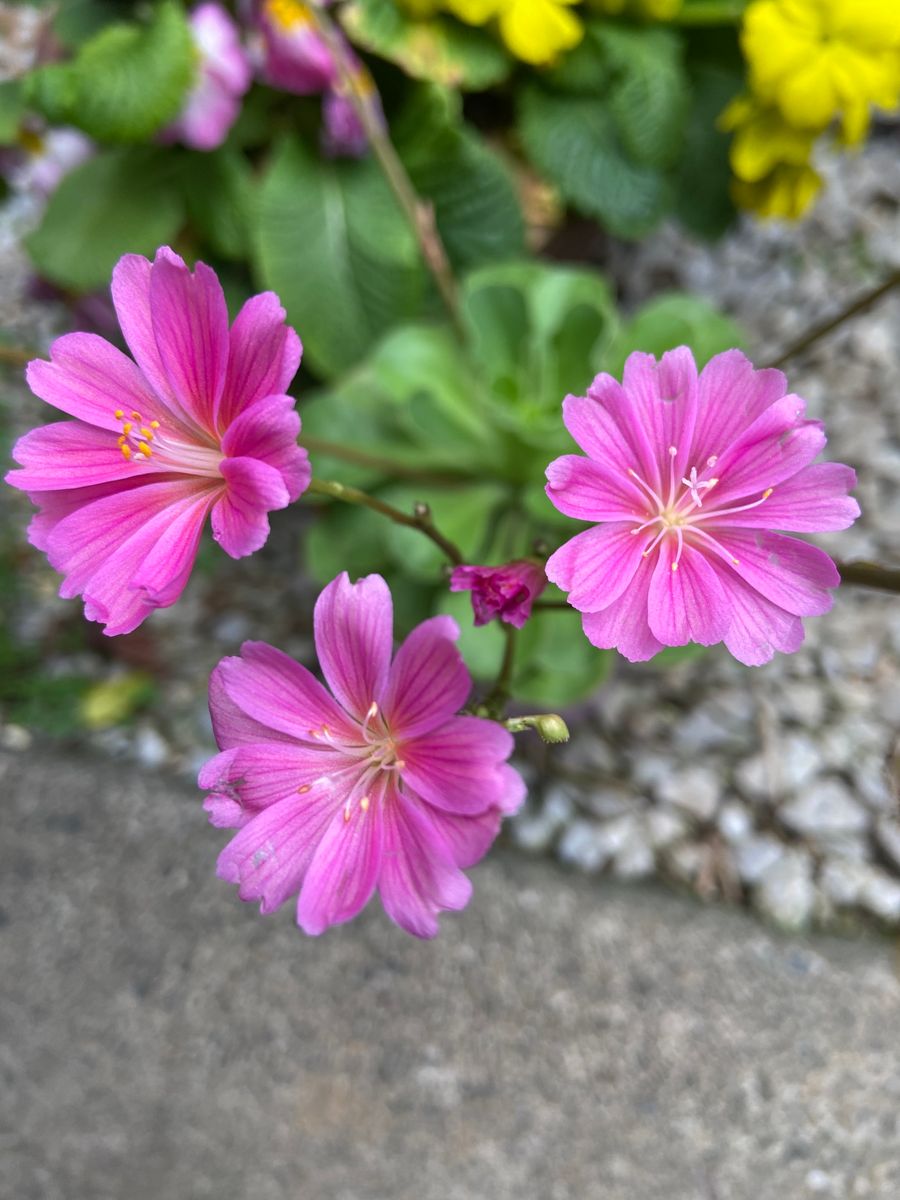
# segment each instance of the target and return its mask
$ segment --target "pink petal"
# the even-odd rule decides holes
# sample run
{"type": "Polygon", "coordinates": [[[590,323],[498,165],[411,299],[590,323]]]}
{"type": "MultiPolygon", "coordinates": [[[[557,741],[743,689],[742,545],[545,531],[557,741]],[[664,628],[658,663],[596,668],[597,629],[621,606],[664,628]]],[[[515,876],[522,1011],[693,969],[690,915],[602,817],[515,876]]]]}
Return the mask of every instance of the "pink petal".
{"type": "Polygon", "coordinates": [[[625,484],[632,480],[628,470],[635,470],[652,488],[660,487],[656,452],[649,442],[647,435],[635,421],[629,399],[617,382],[610,376],[601,374],[596,377],[589,389],[587,398],[567,396],[563,404],[563,419],[567,430],[588,456],[605,468],[611,478],[618,478],[625,484]]]}
{"type": "Polygon", "coordinates": [[[677,569],[673,569],[677,552],[677,544],[671,535],[662,540],[649,591],[648,604],[649,625],[654,637],[664,645],[680,646],[692,641],[704,645],[712,645],[721,641],[730,626],[731,607],[728,593],[719,581],[719,577],[702,552],[688,545],[684,546],[677,569]]]}
{"type": "MultiPolygon", "coordinates": [[[[723,527],[761,528],[801,532],[839,531],[847,528],[861,515],[858,503],[846,493],[856,486],[856,472],[851,468],[839,463],[821,463],[807,466],[777,486],[764,503],[741,512],[730,513],[720,519],[723,527]]],[[[713,534],[715,522],[708,522],[708,527],[713,534]]]]}
{"type": "Polygon", "coordinates": [[[294,399],[286,395],[271,395],[255,402],[239,414],[229,427],[222,440],[222,452],[230,457],[247,457],[257,459],[279,470],[292,503],[305,490],[311,477],[307,451],[296,443],[300,429],[300,419],[294,407],[294,399]]]}
{"type": "MultiPolygon", "coordinates": [[[[164,407],[182,421],[190,419],[176,398],[163,363],[154,333],[150,307],[150,287],[153,265],[144,256],[129,254],[121,258],[113,270],[111,288],[113,303],[124,338],[141,372],[164,407]]],[[[176,266],[186,270],[183,260],[167,247],[161,247],[156,254],[155,262],[166,259],[176,266]]]]}
{"type": "Polygon", "coordinates": [[[553,460],[546,469],[546,494],[556,508],[562,513],[575,519],[597,521],[619,521],[636,518],[643,521],[647,512],[647,497],[627,474],[612,472],[607,465],[591,459],[575,455],[566,455],[553,460]]]}
{"type": "Polygon", "coordinates": [[[461,910],[471,897],[471,883],[453,863],[444,839],[423,810],[414,800],[395,792],[386,799],[383,809],[384,836],[383,859],[378,880],[379,893],[386,912],[397,925],[417,937],[430,938],[438,933],[437,914],[444,910],[461,910]]]}
{"type": "Polygon", "coordinates": [[[392,649],[392,599],[387,585],[381,576],[373,574],[362,578],[352,585],[345,571],[323,589],[316,603],[314,613],[314,637],[320,665],[330,688],[344,708],[359,720],[363,720],[373,701],[380,701],[387,681],[392,649]]]}
{"type": "Polygon", "coordinates": [[[80,421],[63,421],[36,428],[19,439],[13,449],[13,457],[24,469],[11,471],[6,477],[6,482],[25,491],[64,490],[96,485],[123,479],[137,479],[160,470],[153,460],[144,461],[138,456],[128,459],[123,455],[112,432],[80,421]]]}
{"type": "Polygon", "coordinates": [[[758,666],[770,661],[776,651],[790,653],[796,651],[803,642],[804,632],[800,619],[774,604],[735,575],[724,563],[710,560],[728,594],[731,607],[731,622],[724,639],[727,649],[739,661],[749,666],[758,666]]]}
{"type": "Polygon", "coordinates": [[[226,690],[220,661],[211,674],[209,684],[209,709],[216,743],[223,750],[247,744],[270,743],[275,740],[295,744],[295,739],[292,735],[272,729],[250,717],[232,701],[226,690]]]}
{"type": "Polygon", "coordinates": [[[452,813],[430,806],[429,815],[432,823],[444,838],[449,848],[453,862],[461,868],[467,868],[480,861],[491,847],[500,830],[503,814],[500,808],[491,808],[482,813],[470,815],[452,813]]]}
{"type": "Polygon", "coordinates": [[[228,372],[217,415],[217,426],[223,433],[239,414],[258,401],[286,391],[300,364],[302,345],[295,331],[285,324],[286,314],[276,295],[269,291],[251,297],[242,307],[230,330],[228,372]]]}
{"type": "MultiPolygon", "coordinates": [[[[677,451],[673,461],[676,479],[689,470],[691,451],[697,418],[699,385],[696,364],[689,348],[683,346],[664,353],[658,362],[653,355],[637,352],[630,354],[624,365],[622,388],[629,403],[618,407],[619,423],[635,425],[649,434],[650,443],[655,449],[655,459],[659,466],[659,481],[664,487],[668,482],[670,461],[669,448],[674,446],[677,451]]],[[[653,486],[652,478],[645,474],[644,479],[653,486]]]]}
{"type": "Polygon", "coordinates": [[[711,512],[723,507],[729,507],[749,497],[754,499],[766,489],[775,487],[807,466],[824,447],[826,439],[820,423],[801,420],[805,406],[799,397],[788,395],[769,407],[719,458],[713,470],[720,481],[703,507],[711,512]]]}
{"type": "Polygon", "coordinates": [[[615,648],[630,661],[635,662],[648,660],[665,647],[654,636],[650,628],[648,618],[649,591],[654,568],[650,561],[643,561],[630,586],[621,594],[617,601],[601,611],[585,613],[582,619],[583,630],[589,642],[596,647],[606,649],[615,648]]]}
{"type": "Polygon", "coordinates": [[[240,111],[240,96],[236,95],[202,65],[201,75],[177,119],[166,131],[165,141],[175,137],[185,145],[200,151],[211,151],[220,146],[225,140],[240,111]]]}
{"type": "Polygon", "coordinates": [[[224,295],[215,272],[203,263],[197,263],[194,272],[168,255],[158,253],[150,273],[150,308],[153,332],[161,360],[172,391],[180,406],[200,428],[215,435],[215,416],[225,384],[229,347],[228,315],[224,295]]]}
{"type": "Polygon", "coordinates": [[[100,428],[121,433],[122,421],[114,416],[117,411],[139,410],[145,420],[152,418],[160,404],[148,387],[137,367],[123,353],[99,336],[87,333],[71,333],[56,339],[50,349],[51,361],[35,360],[29,363],[25,379],[36,396],[62,411],[100,428]]]}
{"type": "Polygon", "coordinates": [[[260,911],[265,914],[273,912],[286,900],[298,892],[322,837],[334,815],[335,801],[332,794],[312,792],[303,796],[292,796],[279,801],[262,810],[247,823],[220,854],[217,865],[217,875],[228,882],[239,884],[239,897],[245,901],[261,899],[260,911]]]}
{"type": "Polygon", "coordinates": [[[202,480],[148,482],[138,488],[122,489],[84,504],[57,522],[47,537],[47,554],[52,566],[66,574],[59,594],[68,598],[83,592],[86,618],[105,622],[108,636],[132,631],[154,608],[171,604],[184,588],[195,557],[197,542],[213,496],[202,480]],[[137,582],[139,572],[146,572],[146,587],[137,582]]]}
{"type": "Polygon", "coordinates": [[[290,498],[281,474],[276,468],[255,458],[223,458],[219,469],[228,487],[212,509],[212,523],[213,537],[232,558],[241,558],[258,550],[267,540],[270,529],[267,512],[286,507],[290,498]]]}
{"type": "Polygon", "coordinates": [[[237,805],[238,819],[230,821],[231,825],[242,826],[260,810],[287,797],[307,794],[317,782],[330,772],[339,770],[348,763],[346,756],[334,751],[295,742],[269,741],[260,743],[236,746],[217,755],[204,765],[198,777],[199,787],[229,798],[237,805]]]}
{"type": "Polygon", "coordinates": [[[741,350],[733,349],[713,357],[701,371],[699,379],[699,408],[690,465],[700,466],[711,455],[721,455],[767,408],[785,395],[787,388],[785,376],[779,371],[772,369],[755,370],[741,350]]]}
{"type": "Polygon", "coordinates": [[[327,745],[321,732],[326,729],[342,739],[359,741],[359,728],[353,726],[331,696],[309,671],[282,652],[264,642],[244,642],[240,657],[226,657],[217,665],[218,678],[231,702],[260,725],[289,735],[301,741],[327,745]]]}
{"type": "Polygon", "coordinates": [[[392,665],[382,703],[386,720],[399,738],[412,738],[443,724],[457,713],[467,699],[471,689],[471,679],[456,645],[460,630],[453,619],[447,616],[429,618],[414,628],[399,648],[392,665]]]}
{"type": "Polygon", "coordinates": [[[789,613],[799,616],[819,615],[830,610],[834,601],[829,589],[841,583],[835,564],[824,551],[797,539],[766,531],[748,532],[716,529],[714,535],[716,540],[735,561],[730,564],[733,571],[769,600],[789,613]]]}
{"type": "Polygon", "coordinates": [[[496,722],[468,716],[451,718],[444,726],[402,744],[403,766],[400,771],[402,782],[430,804],[447,811],[469,814],[500,806],[509,793],[509,777],[498,771],[513,750],[512,735],[496,722]]]}
{"type": "Polygon", "coordinates": [[[367,811],[357,804],[350,810],[341,809],[332,819],[322,836],[305,876],[297,907],[297,922],[308,935],[318,935],[331,925],[343,923],[355,917],[367,903],[375,889],[383,860],[384,833],[383,794],[376,785],[367,811]]]}
{"type": "Polygon", "coordinates": [[[626,591],[643,560],[641,555],[659,531],[657,525],[636,534],[631,531],[637,526],[612,523],[593,527],[576,535],[556,551],[546,564],[547,577],[568,593],[568,602],[581,611],[599,611],[611,605],[626,591]]]}

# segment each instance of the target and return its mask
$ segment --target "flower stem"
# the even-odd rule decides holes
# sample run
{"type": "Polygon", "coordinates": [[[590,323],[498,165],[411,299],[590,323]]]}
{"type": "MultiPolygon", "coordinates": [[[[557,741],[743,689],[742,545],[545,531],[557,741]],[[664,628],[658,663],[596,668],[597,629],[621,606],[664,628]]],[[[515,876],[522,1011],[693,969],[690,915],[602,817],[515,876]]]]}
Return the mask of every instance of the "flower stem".
{"type": "Polygon", "coordinates": [[[896,270],[887,276],[882,282],[858,297],[834,316],[811,327],[775,359],[764,365],[768,367],[779,367],[802,352],[852,318],[863,312],[894,288],[900,285],[900,270],[896,270]]]}
{"type": "Polygon", "coordinates": [[[455,332],[461,342],[466,342],[467,335],[461,312],[457,284],[437,228],[432,204],[419,197],[383,125],[369,104],[350,61],[342,36],[331,18],[321,7],[313,6],[311,10],[318,30],[334,61],[342,85],[364,129],[375,157],[415,235],[426,266],[432,275],[455,332]]]}
{"type": "Polygon", "coordinates": [[[504,653],[499,671],[491,690],[482,703],[483,708],[489,716],[495,719],[499,718],[509,696],[515,659],[517,629],[507,623],[501,623],[501,627],[505,637],[504,653]]]}
{"type": "Polygon", "coordinates": [[[429,505],[417,502],[411,515],[359,489],[334,481],[313,478],[306,491],[311,494],[324,496],[347,503],[366,507],[387,517],[394,523],[419,530],[437,546],[452,564],[457,565],[463,562],[464,558],[459,548],[434,526],[429,505]]]}
{"type": "Polygon", "coordinates": [[[301,443],[309,452],[338,459],[345,462],[383,472],[386,476],[439,485],[450,485],[463,483],[477,478],[474,473],[447,468],[434,471],[407,465],[382,456],[376,455],[336,442],[303,433],[300,439],[301,443]]]}
{"type": "Polygon", "coordinates": [[[855,561],[847,563],[840,562],[836,563],[841,579],[841,584],[852,584],[887,591],[900,593],[900,568],[888,568],[866,561],[855,561]]]}
{"type": "Polygon", "coordinates": [[[522,732],[529,729],[535,729],[545,743],[557,743],[569,741],[569,732],[566,724],[560,716],[556,713],[531,715],[507,719],[503,723],[506,729],[513,733],[522,732]]]}

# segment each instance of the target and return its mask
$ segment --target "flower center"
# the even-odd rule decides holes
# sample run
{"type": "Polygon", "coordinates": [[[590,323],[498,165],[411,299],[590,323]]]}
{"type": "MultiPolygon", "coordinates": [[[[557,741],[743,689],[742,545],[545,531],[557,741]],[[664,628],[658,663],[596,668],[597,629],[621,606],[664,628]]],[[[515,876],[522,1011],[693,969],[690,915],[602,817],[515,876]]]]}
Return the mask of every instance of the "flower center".
{"type": "Polygon", "coordinates": [[[691,467],[687,477],[676,478],[675,463],[678,453],[677,447],[670,445],[668,490],[665,499],[645,481],[636,470],[628,467],[628,474],[646,494],[648,513],[636,515],[647,517],[630,531],[633,536],[655,526],[659,527],[653,540],[641,554],[647,559],[667,535],[673,534],[677,542],[676,555],[671,565],[672,571],[678,571],[685,544],[685,536],[698,541],[734,565],[740,564],[708,531],[699,527],[704,522],[756,507],[769,498],[774,489],[768,488],[759,499],[742,505],[726,508],[716,508],[713,502],[704,512],[703,505],[720,481],[718,477],[710,474],[718,460],[716,455],[710,456],[699,470],[696,466],[691,467]]]}
{"type": "MultiPolygon", "coordinates": [[[[340,752],[348,760],[345,765],[331,772],[320,781],[332,785],[341,775],[356,774],[344,804],[344,820],[349,822],[354,812],[366,814],[372,801],[370,793],[384,772],[399,772],[406,766],[405,761],[400,756],[399,749],[380,713],[377,703],[373,700],[357,733],[354,737],[336,736],[327,725],[308,731],[313,738],[340,752]]],[[[301,794],[309,791],[312,785],[303,785],[298,790],[301,794]]]]}
{"type": "Polygon", "coordinates": [[[224,456],[219,448],[211,443],[205,445],[200,441],[191,441],[173,435],[171,431],[163,428],[160,421],[155,419],[145,421],[140,412],[133,410],[128,413],[121,409],[115,409],[114,418],[121,423],[122,431],[117,440],[119,451],[126,460],[135,464],[146,463],[153,459],[158,465],[188,474],[221,478],[220,464],[224,456]]]}

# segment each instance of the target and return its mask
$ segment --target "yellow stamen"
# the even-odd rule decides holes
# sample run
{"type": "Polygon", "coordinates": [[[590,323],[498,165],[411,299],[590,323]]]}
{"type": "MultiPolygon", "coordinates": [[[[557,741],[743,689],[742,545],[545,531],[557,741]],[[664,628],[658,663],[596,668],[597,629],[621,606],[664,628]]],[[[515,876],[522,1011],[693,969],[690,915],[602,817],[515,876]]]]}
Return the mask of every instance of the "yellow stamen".
{"type": "Polygon", "coordinates": [[[674,572],[678,570],[679,568],[679,563],[674,561],[671,565],[671,570],[674,572]]]}
{"type": "Polygon", "coordinates": [[[370,804],[370,798],[365,794],[360,801],[360,808],[364,813],[368,811],[370,804]]]}
{"type": "Polygon", "coordinates": [[[305,784],[298,787],[296,791],[300,794],[308,793],[311,789],[311,785],[305,784]]]}
{"type": "Polygon", "coordinates": [[[153,434],[152,429],[145,426],[141,426],[140,432],[145,439],[149,441],[153,441],[153,434]]]}
{"type": "Polygon", "coordinates": [[[127,444],[122,444],[120,448],[123,455],[126,459],[130,459],[132,454],[131,447],[127,444]]]}
{"type": "Polygon", "coordinates": [[[146,442],[142,441],[138,445],[138,451],[143,455],[148,458],[152,456],[152,450],[146,442]]]}
{"type": "Polygon", "coordinates": [[[150,422],[150,427],[155,430],[160,427],[160,423],[157,419],[150,422]]]}
{"type": "Polygon", "coordinates": [[[140,414],[137,410],[132,410],[131,417],[135,420],[139,421],[142,419],[140,414]]]}
{"type": "Polygon", "coordinates": [[[115,419],[120,420],[123,418],[124,414],[123,410],[117,409],[114,413],[115,419]]]}
{"type": "Polygon", "coordinates": [[[132,422],[126,422],[123,426],[123,434],[127,436],[131,433],[133,426],[132,422]]]}

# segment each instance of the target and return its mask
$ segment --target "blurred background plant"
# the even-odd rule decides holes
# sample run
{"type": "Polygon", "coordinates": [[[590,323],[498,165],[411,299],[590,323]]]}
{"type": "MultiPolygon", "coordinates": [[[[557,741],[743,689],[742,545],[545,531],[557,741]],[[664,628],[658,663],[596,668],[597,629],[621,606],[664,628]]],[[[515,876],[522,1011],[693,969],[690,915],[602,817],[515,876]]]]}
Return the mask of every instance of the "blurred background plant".
{"type": "MultiPolygon", "coordinates": [[[[543,467],[570,446],[559,419],[560,400],[602,370],[618,372],[628,352],[690,344],[699,362],[743,339],[732,321],[695,296],[662,294],[625,320],[602,269],[609,246],[643,237],[668,218],[709,239],[728,228],[739,205],[771,217],[801,217],[821,186],[812,160],[822,142],[855,147],[900,96],[900,20],[891,0],[521,0],[347,0],[323,10],[295,0],[244,0],[236,5],[75,0],[42,7],[0,5],[6,50],[0,94],[0,168],[8,190],[27,199],[31,228],[25,241],[39,286],[69,301],[75,325],[115,336],[106,291],[112,266],[123,252],[151,253],[163,242],[216,267],[234,311],[254,289],[276,290],[306,346],[297,392],[316,476],[340,478],[406,510],[426,499],[439,527],[473,563],[501,562],[551,548],[571,532],[543,497],[543,467]]],[[[501,629],[471,627],[468,595],[450,595],[440,553],[429,541],[368,511],[322,501],[298,548],[304,567],[318,582],[379,569],[394,589],[404,627],[437,608],[463,616],[464,652],[476,676],[495,675],[504,649],[501,629]]],[[[524,702],[551,707],[586,697],[610,669],[610,653],[586,650],[577,617],[547,613],[521,634],[513,693],[524,702]]],[[[149,693],[139,656],[107,690],[84,695],[80,718],[94,726],[146,703],[149,693]]]]}

